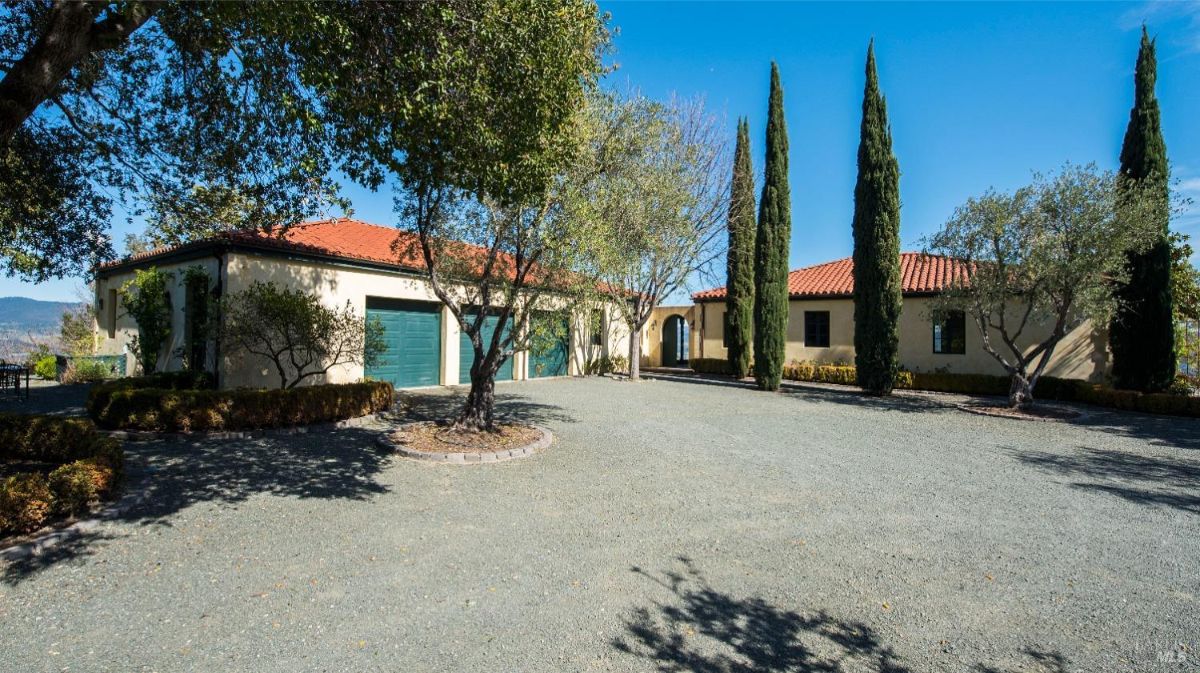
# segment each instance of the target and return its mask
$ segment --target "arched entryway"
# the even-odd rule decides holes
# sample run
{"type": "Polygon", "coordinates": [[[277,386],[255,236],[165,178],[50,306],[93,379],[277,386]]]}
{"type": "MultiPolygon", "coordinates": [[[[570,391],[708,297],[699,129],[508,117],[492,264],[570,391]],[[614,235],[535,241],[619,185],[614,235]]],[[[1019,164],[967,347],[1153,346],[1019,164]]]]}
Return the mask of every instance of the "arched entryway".
{"type": "Polygon", "coordinates": [[[690,327],[686,319],[679,315],[671,315],[664,322],[663,330],[662,357],[664,367],[674,367],[688,364],[689,355],[690,327]]]}

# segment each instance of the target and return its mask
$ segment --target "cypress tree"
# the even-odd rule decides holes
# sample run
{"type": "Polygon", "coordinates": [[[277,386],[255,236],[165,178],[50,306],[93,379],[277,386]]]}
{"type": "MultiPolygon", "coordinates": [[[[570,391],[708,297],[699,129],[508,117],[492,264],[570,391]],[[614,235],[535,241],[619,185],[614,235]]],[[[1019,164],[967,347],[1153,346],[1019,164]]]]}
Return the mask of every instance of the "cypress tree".
{"type": "Polygon", "coordinates": [[[872,41],[868,48],[858,156],[858,173],[854,196],[853,236],[854,240],[853,263],[855,319],[855,360],[858,385],[869,394],[882,395],[891,393],[899,366],[897,357],[899,337],[898,326],[902,303],[899,237],[900,211],[898,162],[893,154],[891,132],[887,121],[886,102],[879,89],[872,41]]]}
{"type": "MultiPolygon", "coordinates": [[[[1146,391],[1162,391],[1172,383],[1176,370],[1172,297],[1170,280],[1171,254],[1168,234],[1169,212],[1164,208],[1157,224],[1162,236],[1149,250],[1127,255],[1128,281],[1115,288],[1119,306],[1110,328],[1110,343],[1113,353],[1113,378],[1117,387],[1146,391]]],[[[1166,203],[1169,174],[1165,143],[1162,135],[1159,109],[1155,94],[1156,66],[1155,44],[1144,27],[1135,73],[1135,99],[1120,156],[1119,185],[1131,186],[1137,184],[1155,191],[1166,203]]]]}
{"type": "Polygon", "coordinates": [[[779,388],[784,363],[789,304],[788,279],[788,265],[790,241],[790,192],[788,182],[788,144],[778,66],[772,62],[766,145],[765,178],[760,203],[757,235],[755,243],[754,374],[759,389],[775,391],[779,388]]]}
{"type": "Polygon", "coordinates": [[[726,324],[727,356],[731,371],[738,379],[748,374],[752,354],[755,284],[754,272],[756,231],[754,181],[750,145],[748,120],[739,119],[732,177],[728,221],[728,237],[726,300],[726,324]]]}

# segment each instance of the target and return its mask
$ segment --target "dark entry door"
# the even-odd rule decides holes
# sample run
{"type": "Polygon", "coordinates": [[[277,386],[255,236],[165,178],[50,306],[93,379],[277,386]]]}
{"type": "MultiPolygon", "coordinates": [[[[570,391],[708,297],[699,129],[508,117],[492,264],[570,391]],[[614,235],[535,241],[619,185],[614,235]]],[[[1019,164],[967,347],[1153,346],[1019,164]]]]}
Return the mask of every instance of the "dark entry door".
{"type": "Polygon", "coordinates": [[[681,325],[681,319],[677,316],[671,316],[664,322],[663,333],[663,342],[662,346],[663,354],[663,366],[668,367],[674,367],[680,365],[680,356],[679,349],[681,325]]]}

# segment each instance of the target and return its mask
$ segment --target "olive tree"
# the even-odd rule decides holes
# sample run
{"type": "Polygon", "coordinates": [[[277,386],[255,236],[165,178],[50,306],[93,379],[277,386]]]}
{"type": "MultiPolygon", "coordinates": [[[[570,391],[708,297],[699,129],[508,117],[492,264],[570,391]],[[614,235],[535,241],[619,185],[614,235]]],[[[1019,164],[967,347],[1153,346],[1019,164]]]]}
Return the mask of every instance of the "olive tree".
{"type": "Polygon", "coordinates": [[[258,356],[269,361],[275,368],[281,389],[294,388],[312,377],[325,376],[333,367],[349,364],[374,364],[385,350],[382,323],[363,319],[349,302],[340,307],[326,307],[316,295],[301,290],[279,286],[272,282],[255,281],[245,289],[222,298],[220,305],[221,322],[219,328],[220,342],[231,352],[258,356]]]}
{"type": "Polygon", "coordinates": [[[706,113],[701,100],[672,100],[663,104],[635,94],[625,99],[614,96],[597,97],[594,107],[589,160],[595,164],[594,179],[584,183],[582,196],[574,200],[576,221],[598,229],[585,239],[595,244],[588,258],[590,270],[630,331],[629,372],[631,381],[639,378],[642,331],[654,308],[670,295],[687,287],[695,276],[713,272],[712,266],[724,253],[730,163],[726,144],[715,118],[706,113]]]}
{"type": "Polygon", "coordinates": [[[237,218],[224,226],[283,226],[341,201],[328,175],[338,156],[320,118],[321,109],[311,84],[323,69],[309,38],[310,26],[341,22],[342,3],[265,1],[252,3],[153,1],[99,1],[31,0],[0,4],[0,264],[6,272],[37,280],[88,271],[95,262],[113,256],[108,230],[114,203],[127,202],[135,213],[150,208],[188,226],[211,227],[216,218],[207,211],[235,193],[245,198],[237,218]]]}
{"type": "Polygon", "coordinates": [[[542,274],[559,265],[554,257],[571,243],[558,234],[555,188],[572,165],[578,144],[576,124],[585,97],[604,70],[600,58],[609,40],[604,18],[591,0],[454,0],[432,3],[348,4],[338,23],[313,27],[314,88],[325,104],[327,126],[344,155],[344,171],[353,179],[372,188],[389,182],[398,189],[398,264],[423,266],[436,296],[447,306],[472,344],[471,389],[455,423],[462,430],[494,430],[494,373],[521,343],[528,322],[519,313],[532,309],[527,292],[552,282],[542,274]],[[496,326],[492,338],[484,340],[489,323],[496,326]]]}
{"type": "Polygon", "coordinates": [[[1008,403],[1013,408],[1029,408],[1034,402],[1033,392],[1064,335],[1087,319],[1104,326],[1117,305],[1113,287],[1127,276],[1125,252],[1141,249],[1155,241],[1152,215],[1167,206],[1146,189],[1118,193],[1113,173],[1098,171],[1095,166],[1067,165],[1054,175],[1035,175],[1032,184],[1008,193],[990,191],[959,206],[940,231],[926,239],[926,251],[956,259],[958,269],[947,290],[934,301],[934,316],[939,317],[950,311],[963,311],[976,324],[984,350],[1000,363],[1012,378],[1008,403]]]}

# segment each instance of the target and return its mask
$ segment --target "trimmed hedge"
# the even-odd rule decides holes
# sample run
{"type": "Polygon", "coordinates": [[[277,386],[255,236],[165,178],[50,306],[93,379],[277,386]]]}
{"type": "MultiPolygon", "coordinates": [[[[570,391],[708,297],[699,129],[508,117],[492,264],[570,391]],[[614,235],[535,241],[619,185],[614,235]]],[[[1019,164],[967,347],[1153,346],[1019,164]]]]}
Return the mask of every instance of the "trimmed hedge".
{"type": "Polygon", "coordinates": [[[25,460],[59,465],[49,473],[27,472],[11,475],[0,483],[0,534],[29,532],[41,527],[51,515],[73,515],[86,511],[94,501],[110,495],[122,475],[124,455],[119,441],[101,435],[90,421],[70,418],[0,414],[0,460],[25,460]]]}
{"type": "Polygon", "coordinates": [[[718,374],[733,375],[728,361],[724,359],[710,358],[694,358],[689,360],[689,364],[692,370],[698,373],[707,374],[718,374]]]}
{"type": "MultiPolygon", "coordinates": [[[[1134,391],[1118,390],[1078,380],[1043,377],[1037,383],[1034,393],[1035,400],[1079,402],[1116,409],[1148,413],[1196,417],[1200,417],[1200,397],[1180,394],[1158,393],[1142,393],[1134,391]]],[[[962,394],[1008,396],[1011,380],[1008,376],[974,374],[934,373],[900,371],[897,377],[896,388],[962,394]]],[[[784,368],[783,378],[787,380],[852,385],[856,384],[855,367],[849,366],[794,363],[784,368]]],[[[715,374],[730,374],[727,360],[707,358],[691,361],[692,369],[698,373],[715,374]]]]}
{"type": "Polygon", "coordinates": [[[365,382],[346,384],[328,384],[280,390],[239,389],[222,391],[151,388],[110,388],[107,384],[93,389],[88,402],[89,413],[101,427],[113,429],[183,432],[260,429],[337,421],[381,411],[391,407],[395,391],[389,382],[365,382]]]}

